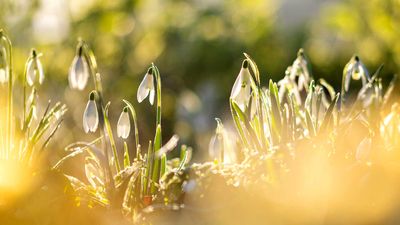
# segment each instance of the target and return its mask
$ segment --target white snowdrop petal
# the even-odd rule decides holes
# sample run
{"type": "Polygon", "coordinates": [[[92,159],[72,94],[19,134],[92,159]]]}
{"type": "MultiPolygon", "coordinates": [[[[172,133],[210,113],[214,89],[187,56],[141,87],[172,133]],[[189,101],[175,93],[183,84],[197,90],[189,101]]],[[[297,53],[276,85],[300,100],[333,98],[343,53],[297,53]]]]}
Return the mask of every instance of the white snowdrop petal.
{"type": "Polygon", "coordinates": [[[96,104],[94,100],[89,100],[89,101],[86,107],[83,118],[83,126],[86,133],[91,132],[95,132],[97,129],[98,124],[99,120],[98,115],[96,104]]]}
{"type": "Polygon", "coordinates": [[[153,76],[152,75],[146,74],[139,86],[137,93],[137,99],[140,104],[149,94],[149,90],[150,91],[148,87],[149,85],[149,76],[153,76]]]}
{"type": "Polygon", "coordinates": [[[0,83],[3,83],[8,82],[8,70],[6,54],[6,50],[3,46],[0,50],[0,83]]]}
{"type": "Polygon", "coordinates": [[[153,105],[154,103],[155,94],[155,90],[153,88],[151,91],[150,89],[149,100],[150,104],[153,105]]]}
{"type": "Polygon", "coordinates": [[[69,77],[70,87],[74,89],[83,90],[86,86],[89,76],[89,67],[87,62],[84,57],[80,56],[75,56],[75,57],[71,65],[69,73],[69,77]]]}
{"type": "Polygon", "coordinates": [[[72,89],[76,89],[77,88],[76,75],[76,71],[75,73],[76,68],[77,58],[76,56],[73,60],[73,61],[69,69],[68,79],[70,88],[72,89]]]}
{"type": "Polygon", "coordinates": [[[231,98],[236,101],[236,102],[240,108],[244,111],[244,110],[247,105],[249,101],[251,96],[250,94],[251,88],[250,90],[251,75],[248,69],[249,68],[242,68],[235,82],[231,92],[231,98]]]}
{"type": "Polygon", "coordinates": [[[32,86],[34,84],[35,76],[36,78],[36,73],[35,69],[34,60],[32,59],[30,60],[29,61],[27,67],[26,76],[26,80],[29,86],[32,86]]]}
{"type": "Polygon", "coordinates": [[[8,80],[7,68],[0,68],[0,83],[4,83],[9,81],[8,80]]]}
{"type": "Polygon", "coordinates": [[[229,97],[234,98],[239,94],[239,93],[241,89],[242,81],[242,70],[237,77],[234,84],[231,92],[231,96],[229,97]]]}
{"type": "Polygon", "coordinates": [[[35,60],[36,72],[38,73],[39,79],[39,84],[42,84],[44,80],[44,74],[43,67],[41,62],[38,58],[35,60]]]}
{"type": "Polygon", "coordinates": [[[347,69],[345,73],[345,91],[348,91],[349,89],[351,78],[352,76],[353,64],[348,64],[347,69]]]}
{"type": "Polygon", "coordinates": [[[290,73],[289,76],[291,80],[295,80],[296,77],[298,73],[298,71],[300,67],[300,62],[299,58],[296,58],[296,59],[293,63],[290,69],[290,73]]]}
{"type": "Polygon", "coordinates": [[[117,133],[118,137],[125,139],[129,136],[130,130],[130,124],[129,113],[124,111],[123,111],[120,116],[117,125],[117,133]]]}
{"type": "Polygon", "coordinates": [[[87,83],[89,76],[89,68],[88,64],[84,58],[82,57],[78,57],[77,62],[77,64],[75,70],[75,76],[76,74],[75,80],[77,83],[77,85],[76,85],[79,90],[83,90],[85,87],[87,83]]]}

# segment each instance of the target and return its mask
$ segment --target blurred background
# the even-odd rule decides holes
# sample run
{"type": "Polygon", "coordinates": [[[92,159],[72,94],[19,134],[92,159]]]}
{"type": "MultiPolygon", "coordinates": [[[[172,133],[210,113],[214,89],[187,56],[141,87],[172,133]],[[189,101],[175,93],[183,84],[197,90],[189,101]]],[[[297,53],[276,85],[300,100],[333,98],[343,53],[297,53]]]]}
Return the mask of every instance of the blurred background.
{"type": "MultiPolygon", "coordinates": [[[[42,59],[46,76],[45,84],[38,88],[43,105],[49,95],[52,100],[65,102],[69,109],[62,127],[51,147],[56,153],[55,160],[64,155],[63,148],[73,141],[91,141],[95,136],[84,135],[82,127],[82,115],[93,83],[89,83],[84,91],[71,90],[68,86],[67,74],[74,55],[78,37],[85,39],[95,53],[103,80],[105,100],[111,101],[110,116],[114,131],[120,113],[123,107],[122,99],[129,99],[136,109],[138,115],[142,146],[147,146],[147,140],[153,137],[155,126],[155,109],[146,102],[139,105],[136,99],[137,88],[151,62],[158,66],[162,75],[163,121],[164,141],[175,133],[181,137],[181,142],[193,146],[195,151],[207,152],[208,143],[216,124],[213,118],[218,117],[225,121],[230,119],[228,99],[233,84],[239,71],[244,52],[249,53],[257,62],[262,74],[262,82],[266,85],[269,79],[278,80],[282,78],[286,69],[293,61],[299,48],[303,47],[311,60],[314,78],[323,77],[338,88],[344,66],[353,54],[358,54],[372,74],[381,63],[385,63],[384,78],[388,80],[397,72],[400,64],[400,0],[298,0],[242,0],[232,1],[210,0],[38,0],[0,0],[0,25],[13,40],[16,74],[21,77],[26,60],[32,47],[43,53],[42,59]]],[[[123,141],[117,139],[119,146],[123,141]]]]}

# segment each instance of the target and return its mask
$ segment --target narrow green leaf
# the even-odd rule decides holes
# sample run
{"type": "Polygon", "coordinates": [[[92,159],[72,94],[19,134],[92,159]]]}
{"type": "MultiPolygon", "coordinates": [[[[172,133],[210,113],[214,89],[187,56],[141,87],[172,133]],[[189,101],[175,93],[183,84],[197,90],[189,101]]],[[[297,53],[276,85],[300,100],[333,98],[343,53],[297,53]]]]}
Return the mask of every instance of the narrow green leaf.
{"type": "Polygon", "coordinates": [[[130,160],[129,151],[127,143],[124,140],[124,168],[126,168],[131,165],[130,160]]]}
{"type": "Polygon", "coordinates": [[[332,116],[333,111],[336,105],[340,95],[340,93],[339,92],[331,103],[326,112],[321,126],[321,131],[324,132],[327,128],[329,123],[330,123],[332,116]]]}

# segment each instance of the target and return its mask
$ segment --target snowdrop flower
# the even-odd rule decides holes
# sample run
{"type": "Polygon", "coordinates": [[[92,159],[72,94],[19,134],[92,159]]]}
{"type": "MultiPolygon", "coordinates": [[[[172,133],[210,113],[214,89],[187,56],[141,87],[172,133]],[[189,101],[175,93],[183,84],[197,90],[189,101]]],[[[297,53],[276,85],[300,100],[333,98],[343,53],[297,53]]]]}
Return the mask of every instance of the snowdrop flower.
{"type": "Polygon", "coordinates": [[[308,63],[306,57],[305,57],[303,49],[300,49],[297,54],[297,57],[290,68],[290,70],[289,74],[290,79],[294,81],[297,76],[298,78],[298,87],[299,91],[303,90],[303,88],[307,88],[310,81],[310,73],[308,69],[308,63]]]}
{"type": "Polygon", "coordinates": [[[95,100],[95,93],[96,92],[92,91],[89,96],[89,100],[87,104],[86,108],[84,112],[83,119],[83,127],[85,132],[88,133],[89,131],[91,132],[95,132],[97,129],[99,121],[99,117],[95,100]]]}
{"type": "Polygon", "coordinates": [[[40,55],[37,54],[36,50],[33,49],[31,55],[31,56],[28,60],[26,70],[26,80],[29,86],[33,86],[33,85],[37,79],[40,85],[41,84],[42,84],[44,80],[44,74],[42,65],[39,59],[40,55]]]}
{"type": "Polygon", "coordinates": [[[217,127],[215,133],[212,137],[209,144],[209,154],[211,158],[218,161],[218,162],[222,162],[223,161],[224,141],[224,133],[223,135],[224,129],[221,120],[218,118],[216,118],[217,123],[217,127]]]}
{"type": "Polygon", "coordinates": [[[6,48],[3,46],[1,46],[0,49],[0,83],[4,83],[8,82],[9,77],[8,72],[8,66],[7,59],[6,48]]]}
{"type": "Polygon", "coordinates": [[[128,110],[128,107],[124,107],[124,108],[119,118],[117,125],[117,133],[118,137],[125,139],[129,136],[131,125],[130,127],[130,122],[128,110]]]}
{"type": "Polygon", "coordinates": [[[149,101],[152,106],[154,102],[155,92],[154,80],[153,69],[151,68],[149,68],[142,81],[139,86],[137,93],[137,99],[140,104],[148,95],[149,97],[149,101]]]}
{"type": "Polygon", "coordinates": [[[283,102],[285,97],[285,93],[288,92],[288,94],[293,94],[298,104],[301,104],[301,99],[300,95],[299,90],[294,80],[290,79],[289,72],[290,72],[290,68],[288,68],[287,71],[288,71],[283,79],[282,79],[277,83],[278,87],[278,95],[281,102],[283,102]]]}
{"type": "Polygon", "coordinates": [[[240,71],[233,86],[230,97],[232,99],[236,102],[242,111],[244,111],[247,106],[251,96],[251,89],[250,87],[252,78],[248,67],[249,65],[248,61],[244,60],[240,71]]]}
{"type": "Polygon", "coordinates": [[[79,46],[77,53],[74,58],[69,70],[69,77],[68,75],[69,85],[71,89],[74,89],[83,90],[85,87],[87,83],[90,74],[89,73],[89,65],[86,58],[83,55],[83,46],[79,46]]]}
{"type": "Polygon", "coordinates": [[[361,61],[358,56],[354,56],[346,65],[343,72],[344,80],[344,85],[345,91],[348,91],[349,89],[351,79],[358,80],[361,78],[364,87],[368,83],[369,79],[369,74],[365,66],[361,61]]]}

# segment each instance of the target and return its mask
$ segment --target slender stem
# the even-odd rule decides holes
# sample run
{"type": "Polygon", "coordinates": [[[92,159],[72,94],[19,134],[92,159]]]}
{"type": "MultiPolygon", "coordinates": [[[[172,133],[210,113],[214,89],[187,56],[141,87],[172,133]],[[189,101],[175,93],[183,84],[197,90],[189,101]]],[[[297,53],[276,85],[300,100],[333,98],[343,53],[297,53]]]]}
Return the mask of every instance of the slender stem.
{"type": "Polygon", "coordinates": [[[153,64],[152,63],[152,67],[155,72],[155,75],[157,88],[156,92],[157,96],[157,109],[156,122],[156,126],[161,125],[161,77],[158,68],[153,64]]]}
{"type": "MultiPolygon", "coordinates": [[[[152,62],[152,68],[154,72],[155,79],[156,85],[157,103],[156,116],[156,129],[153,148],[154,155],[157,155],[157,153],[161,147],[162,140],[161,117],[161,77],[158,68],[152,62]]],[[[160,158],[158,157],[154,157],[153,173],[152,173],[151,194],[155,193],[156,189],[155,183],[157,183],[158,184],[161,173],[162,172],[160,166],[160,158]]]]}
{"type": "MultiPolygon", "coordinates": [[[[104,168],[108,178],[105,182],[108,184],[107,193],[110,200],[114,197],[115,189],[114,182],[109,159],[107,143],[106,138],[106,132],[107,134],[106,128],[104,124],[104,106],[102,92],[102,86],[100,74],[98,72],[97,63],[94,54],[84,41],[80,41],[78,48],[82,47],[84,50],[84,55],[88,61],[91,72],[93,78],[95,89],[97,93],[97,108],[99,115],[99,122],[100,132],[102,137],[102,147],[103,147],[106,160],[106,168],[104,168]]],[[[110,204],[113,204],[113,201],[110,201],[110,204]]]]}
{"type": "Polygon", "coordinates": [[[24,124],[26,119],[26,85],[27,87],[26,83],[26,79],[28,66],[29,59],[30,61],[31,55],[26,62],[25,64],[25,68],[23,78],[22,77],[23,81],[22,83],[23,85],[23,119],[22,123],[24,124]]]}
{"type": "Polygon", "coordinates": [[[4,34],[3,30],[0,30],[0,35],[1,41],[4,41],[7,46],[8,50],[9,61],[9,65],[8,69],[9,69],[8,90],[8,102],[7,123],[7,138],[6,143],[5,158],[8,158],[9,153],[11,153],[12,143],[12,112],[13,104],[12,100],[13,86],[13,80],[12,67],[13,69],[12,60],[13,62],[12,53],[12,44],[9,38],[4,34]]]}

